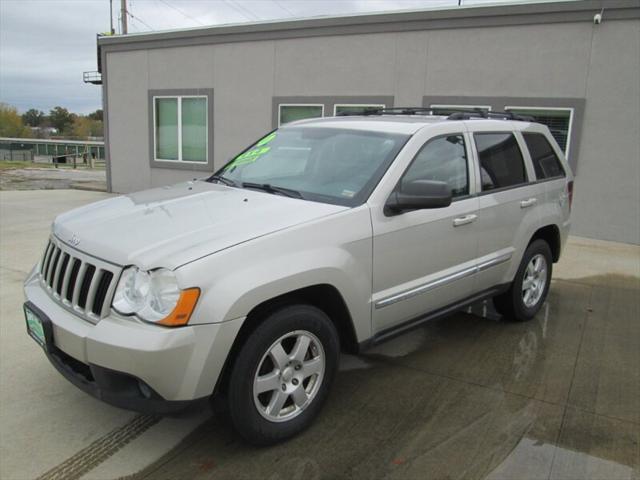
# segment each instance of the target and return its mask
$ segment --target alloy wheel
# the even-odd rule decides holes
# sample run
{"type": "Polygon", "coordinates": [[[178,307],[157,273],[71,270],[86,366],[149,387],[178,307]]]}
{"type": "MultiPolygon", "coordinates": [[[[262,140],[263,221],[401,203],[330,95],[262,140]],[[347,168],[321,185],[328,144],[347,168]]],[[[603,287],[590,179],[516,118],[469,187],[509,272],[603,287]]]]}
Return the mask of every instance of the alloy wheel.
{"type": "Polygon", "coordinates": [[[266,419],[273,422],[281,422],[288,421],[298,416],[310,405],[320,388],[324,374],[326,360],[324,350],[321,343],[315,335],[307,331],[299,330],[285,334],[274,342],[260,360],[253,382],[254,403],[259,413],[266,419]]]}

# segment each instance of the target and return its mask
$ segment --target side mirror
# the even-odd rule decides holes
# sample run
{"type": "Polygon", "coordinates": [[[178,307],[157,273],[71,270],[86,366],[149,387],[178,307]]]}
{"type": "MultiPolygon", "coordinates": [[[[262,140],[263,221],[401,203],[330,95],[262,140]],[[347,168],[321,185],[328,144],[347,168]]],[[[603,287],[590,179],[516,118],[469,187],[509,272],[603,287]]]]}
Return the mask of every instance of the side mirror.
{"type": "Polygon", "coordinates": [[[396,215],[400,214],[406,211],[424,209],[441,208],[449,206],[452,200],[451,188],[446,182],[426,180],[415,180],[402,184],[392,193],[388,199],[384,209],[387,216],[396,215]]]}

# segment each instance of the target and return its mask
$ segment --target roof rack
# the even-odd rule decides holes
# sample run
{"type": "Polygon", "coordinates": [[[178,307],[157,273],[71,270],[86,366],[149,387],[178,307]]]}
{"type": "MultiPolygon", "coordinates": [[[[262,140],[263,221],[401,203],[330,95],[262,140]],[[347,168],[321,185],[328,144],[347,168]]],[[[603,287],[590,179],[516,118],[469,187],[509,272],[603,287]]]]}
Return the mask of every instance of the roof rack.
{"type": "MultiPolygon", "coordinates": [[[[385,115],[437,115],[437,109],[422,107],[393,107],[389,108],[371,107],[366,107],[360,110],[344,111],[337,114],[337,116],[362,116],[385,115]]],[[[534,117],[516,114],[512,112],[491,112],[478,108],[472,109],[462,109],[455,111],[447,116],[448,120],[487,119],[496,119],[535,122],[534,117]]]]}
{"type": "Polygon", "coordinates": [[[388,108],[374,107],[366,107],[359,110],[343,111],[337,114],[337,116],[359,116],[382,115],[416,115],[421,114],[432,115],[434,111],[430,108],[422,107],[392,107],[388,108]]]}
{"type": "Polygon", "coordinates": [[[529,116],[516,114],[512,112],[493,112],[480,109],[476,109],[473,111],[461,111],[450,114],[446,119],[453,120],[482,119],[514,120],[517,121],[533,122],[537,121],[533,117],[529,116]]]}

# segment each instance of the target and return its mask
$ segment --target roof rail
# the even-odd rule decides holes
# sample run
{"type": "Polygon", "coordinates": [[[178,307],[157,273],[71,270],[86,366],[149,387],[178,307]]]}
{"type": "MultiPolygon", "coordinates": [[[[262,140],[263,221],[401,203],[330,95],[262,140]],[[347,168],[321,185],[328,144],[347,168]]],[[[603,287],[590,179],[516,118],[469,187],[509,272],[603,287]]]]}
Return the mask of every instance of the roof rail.
{"type": "Polygon", "coordinates": [[[353,116],[386,115],[416,115],[421,114],[432,115],[434,111],[430,108],[422,107],[392,107],[388,108],[374,107],[366,107],[359,110],[348,110],[338,113],[337,116],[353,116]]]}
{"type": "Polygon", "coordinates": [[[447,117],[448,120],[457,120],[480,119],[488,119],[509,120],[531,122],[536,122],[535,118],[530,116],[516,114],[512,112],[494,112],[478,109],[471,111],[466,111],[454,112],[447,117]]]}
{"type": "MultiPolygon", "coordinates": [[[[337,114],[337,116],[362,116],[385,115],[437,115],[437,109],[422,107],[392,107],[388,108],[374,107],[365,107],[364,109],[343,111],[337,114]]],[[[447,116],[448,120],[487,119],[496,119],[535,122],[534,117],[516,114],[512,112],[492,112],[477,108],[471,110],[463,108],[452,113],[447,116]]]]}

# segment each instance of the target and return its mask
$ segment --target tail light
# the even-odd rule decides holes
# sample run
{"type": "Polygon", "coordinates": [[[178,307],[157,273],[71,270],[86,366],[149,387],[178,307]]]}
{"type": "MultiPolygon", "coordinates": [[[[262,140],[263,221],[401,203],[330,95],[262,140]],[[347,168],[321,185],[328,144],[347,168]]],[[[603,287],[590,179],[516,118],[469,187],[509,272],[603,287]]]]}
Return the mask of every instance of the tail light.
{"type": "Polygon", "coordinates": [[[572,203],[573,197],[573,191],[574,183],[573,181],[569,181],[567,185],[567,190],[569,205],[569,210],[571,210],[572,203]]]}

